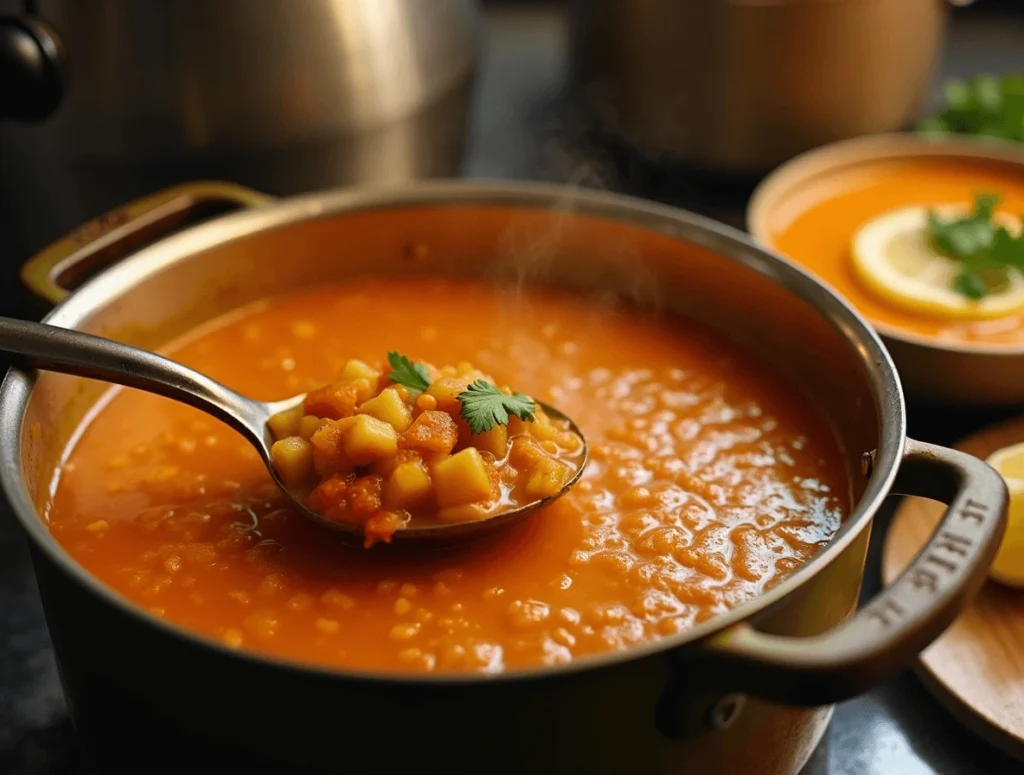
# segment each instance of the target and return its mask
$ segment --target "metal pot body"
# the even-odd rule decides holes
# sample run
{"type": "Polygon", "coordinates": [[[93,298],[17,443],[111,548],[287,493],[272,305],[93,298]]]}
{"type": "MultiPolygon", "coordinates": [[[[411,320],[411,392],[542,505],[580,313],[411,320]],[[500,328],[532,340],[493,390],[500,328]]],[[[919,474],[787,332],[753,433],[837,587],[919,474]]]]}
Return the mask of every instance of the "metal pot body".
{"type": "MultiPolygon", "coordinates": [[[[92,596],[49,559],[37,554],[35,567],[70,711],[86,762],[103,775],[144,771],[158,775],[187,771],[200,761],[205,771],[307,773],[607,773],[745,772],[760,775],[796,775],[824,734],[832,709],[786,707],[718,692],[700,676],[657,655],[595,670],[526,681],[427,687],[400,681],[385,684],[305,674],[204,649],[157,631],[92,596]]],[[[853,603],[859,582],[857,567],[864,557],[852,557],[846,575],[827,581],[831,594],[853,603]]],[[[804,626],[823,630],[835,623],[829,614],[808,614],[804,626]]]]}
{"type": "Polygon", "coordinates": [[[767,2],[740,2],[736,0],[691,0],[687,2],[632,2],[628,0],[582,0],[573,4],[572,83],[577,96],[602,129],[651,158],[733,173],[760,173],[808,148],[852,136],[900,129],[913,119],[928,91],[941,48],[948,11],[944,0],[771,0],[767,2]]]}
{"type": "Polygon", "coordinates": [[[461,162],[479,41],[479,13],[474,0],[309,0],[298,4],[288,0],[152,3],[112,0],[96,5],[64,0],[45,0],[32,5],[54,33],[64,63],[63,94],[53,115],[37,123],[0,122],[0,228],[26,254],[99,213],[151,191],[183,180],[214,177],[238,180],[280,195],[346,184],[455,175],[461,162]]]}
{"type": "MultiPolygon", "coordinates": [[[[91,578],[50,536],[40,516],[62,450],[105,386],[81,379],[11,370],[0,392],[0,476],[9,504],[31,538],[41,593],[72,715],[88,758],[100,772],[178,772],[199,762],[234,770],[297,772],[545,772],[614,773],[745,772],[754,775],[794,775],[826,728],[830,703],[856,693],[902,666],[943,629],[981,583],[1003,526],[1006,494],[998,475],[973,458],[905,440],[902,399],[891,363],[874,334],[844,303],[798,269],[752,245],[744,236],[696,216],[627,198],[540,185],[436,183],[390,191],[336,192],[303,197],[223,217],[152,245],[81,286],[53,312],[50,321],[154,348],[203,321],[254,299],[352,278],[443,274],[526,284],[568,286],[602,304],[623,303],[704,319],[755,349],[772,367],[799,376],[803,390],[826,410],[851,459],[853,512],[832,543],[796,573],[755,600],[679,635],[626,651],[497,676],[383,676],[334,671],[241,654],[151,615],[91,578]],[[873,514],[893,487],[953,502],[935,546],[945,541],[957,552],[939,576],[919,562],[869,606],[854,615],[873,514]]],[[[58,297],[76,262],[93,262],[141,221],[149,225],[212,195],[255,203],[234,187],[205,184],[158,195],[77,231],[68,244],[101,246],[86,256],[56,247],[36,260],[24,275],[33,287],[58,297]]]]}

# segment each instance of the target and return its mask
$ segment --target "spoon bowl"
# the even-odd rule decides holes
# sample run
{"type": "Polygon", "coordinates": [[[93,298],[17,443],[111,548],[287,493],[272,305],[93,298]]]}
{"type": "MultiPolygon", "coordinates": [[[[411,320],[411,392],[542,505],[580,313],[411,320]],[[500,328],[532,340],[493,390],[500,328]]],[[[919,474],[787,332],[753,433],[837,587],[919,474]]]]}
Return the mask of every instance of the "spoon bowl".
{"type": "MultiPolygon", "coordinates": [[[[0,351],[12,354],[31,367],[105,381],[157,394],[192,406],[222,421],[242,434],[258,451],[275,483],[288,497],[295,509],[318,524],[334,531],[354,543],[363,544],[364,535],[362,525],[333,521],[308,508],[300,497],[283,483],[272,461],[271,453],[274,437],[268,425],[271,416],[301,404],[306,394],[271,402],[258,401],[238,393],[205,375],[157,354],[103,337],[44,324],[0,317],[0,351]]],[[[456,523],[412,524],[394,532],[392,543],[452,543],[474,539],[523,521],[564,495],[580,478],[588,458],[586,439],[571,418],[547,404],[536,402],[553,420],[565,421],[582,442],[576,471],[556,494],[495,513],[483,519],[456,523]]]]}

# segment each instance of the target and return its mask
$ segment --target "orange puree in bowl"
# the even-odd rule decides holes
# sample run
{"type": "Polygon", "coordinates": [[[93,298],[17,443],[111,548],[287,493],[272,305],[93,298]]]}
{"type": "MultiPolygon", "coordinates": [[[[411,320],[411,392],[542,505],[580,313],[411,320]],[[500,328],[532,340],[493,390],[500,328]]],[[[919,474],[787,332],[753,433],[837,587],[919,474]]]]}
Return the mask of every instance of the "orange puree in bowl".
{"type": "Polygon", "coordinates": [[[868,290],[855,275],[851,265],[850,242],[860,225],[889,210],[914,205],[930,206],[948,203],[970,204],[977,192],[997,192],[1003,197],[999,209],[1019,216],[1024,215],[1024,173],[1021,168],[996,162],[934,158],[874,161],[828,172],[804,182],[786,194],[769,215],[767,241],[779,251],[803,265],[840,292],[873,323],[883,327],[952,344],[1024,346],[1024,314],[983,321],[953,321],[923,316],[894,307],[868,290]]]}
{"type": "Polygon", "coordinates": [[[566,411],[587,435],[592,459],[575,490],[528,522],[475,544],[446,549],[354,548],[287,508],[255,453],[240,436],[195,410],[146,394],[122,389],[100,408],[70,453],[47,512],[50,531],[86,569],[115,590],[153,613],[233,647],[333,666],[380,671],[490,671],[557,663],[662,637],[694,625],[753,598],[801,565],[829,541],[850,508],[850,486],[841,449],[826,418],[795,387],[721,335],[685,321],[673,321],[569,295],[442,280],[364,282],[262,302],[222,318],[167,349],[172,356],[258,398],[279,398],[331,381],[349,358],[370,359],[393,349],[432,363],[470,361],[498,379],[566,411]]]}

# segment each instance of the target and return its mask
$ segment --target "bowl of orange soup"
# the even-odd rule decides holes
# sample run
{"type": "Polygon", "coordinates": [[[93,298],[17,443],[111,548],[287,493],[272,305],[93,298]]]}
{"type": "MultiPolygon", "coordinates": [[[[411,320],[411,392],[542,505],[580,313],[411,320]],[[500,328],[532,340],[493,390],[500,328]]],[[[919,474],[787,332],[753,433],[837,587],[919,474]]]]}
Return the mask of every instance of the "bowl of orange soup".
{"type": "Polygon", "coordinates": [[[465,773],[469,772],[797,772],[825,730],[832,704],[892,674],[939,634],[981,584],[1005,520],[1005,488],[997,474],[974,457],[906,439],[902,390],[885,347],[853,308],[806,272],[757,247],[742,234],[696,215],[630,198],[539,184],[431,182],[384,190],[342,190],[273,201],[234,186],[207,183],[179,187],[117,210],[40,254],[24,270],[28,285],[58,304],[46,320],[158,350],[256,399],[276,399],[331,383],[353,358],[370,365],[392,351],[428,363],[467,363],[572,417],[586,437],[590,458],[572,491],[524,523],[466,544],[427,549],[399,544],[357,547],[290,510],[257,456],[238,434],[186,406],[93,381],[13,367],[0,390],[0,475],[8,503],[29,538],[68,704],[87,759],[103,773],[206,771],[465,773]],[[951,509],[925,551],[898,581],[856,611],[872,518],[886,494],[897,491],[943,499],[951,509]],[[153,242],[161,230],[226,203],[247,207],[153,242]]]}
{"type": "Polygon", "coordinates": [[[1013,403],[1024,400],[1024,266],[1020,216],[1024,215],[1024,148],[1009,142],[960,137],[939,138],[909,135],[879,135],[835,143],[796,157],[768,176],[756,190],[748,210],[748,228],[757,241],[799,263],[846,298],[879,331],[892,354],[907,390],[935,400],[960,403],[1013,403]],[[975,220],[982,225],[982,245],[957,250],[943,245],[941,229],[928,224],[931,216],[946,224],[972,217],[978,202],[992,201],[991,213],[975,220]],[[998,230],[1006,231],[1007,250],[992,249],[992,238],[998,230]]]}

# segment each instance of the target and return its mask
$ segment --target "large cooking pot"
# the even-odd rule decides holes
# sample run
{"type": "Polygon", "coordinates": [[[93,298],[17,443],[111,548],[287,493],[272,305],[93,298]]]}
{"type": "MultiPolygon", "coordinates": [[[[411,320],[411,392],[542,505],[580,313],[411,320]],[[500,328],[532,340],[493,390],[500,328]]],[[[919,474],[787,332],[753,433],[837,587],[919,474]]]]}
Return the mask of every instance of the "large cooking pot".
{"type": "Polygon", "coordinates": [[[573,3],[570,64],[572,93],[601,130],[652,159],[731,173],[761,173],[804,150],[847,137],[902,129],[916,114],[928,92],[943,43],[949,9],[946,0],[691,0],[687,2],[636,2],[632,0],[578,0],[573,3]]]}
{"type": "Polygon", "coordinates": [[[71,714],[88,760],[102,773],[206,771],[347,772],[796,773],[825,731],[831,704],[863,690],[906,664],[945,628],[982,583],[1005,521],[1006,489],[997,473],[966,454],[906,439],[903,397],[891,360],[875,334],[849,306],[794,265],[756,246],[739,233],[698,216],[629,198],[546,185],[440,182],[386,190],[335,191],[264,204],[251,192],[221,184],[199,184],[164,192],[88,225],[31,263],[24,275],[33,288],[60,302],[48,321],[152,348],[227,309],[267,295],[358,276],[471,275],[502,281],[596,289],[671,315],[680,311],[722,327],[799,383],[828,412],[848,453],[856,506],[830,545],[782,583],[731,612],[657,642],[572,662],[493,676],[380,675],[312,667],[234,651],[148,613],[95,580],[50,536],[42,510],[62,449],[105,386],[88,380],[12,369],[0,389],[0,476],[8,503],[27,532],[71,714]],[[901,578],[855,614],[873,516],[892,491],[931,497],[951,504],[934,537],[901,578]],[[212,202],[256,205],[158,241],[67,292],[138,237],[212,202]]]}
{"type": "Polygon", "coordinates": [[[480,13],[475,0],[265,0],[177,0],[173,3],[108,0],[98,4],[64,0],[24,1],[21,15],[2,16],[14,3],[0,3],[0,230],[24,257],[75,225],[127,200],[180,181],[198,177],[226,177],[281,194],[370,182],[380,183],[457,174],[463,155],[480,40],[480,13]]]}

